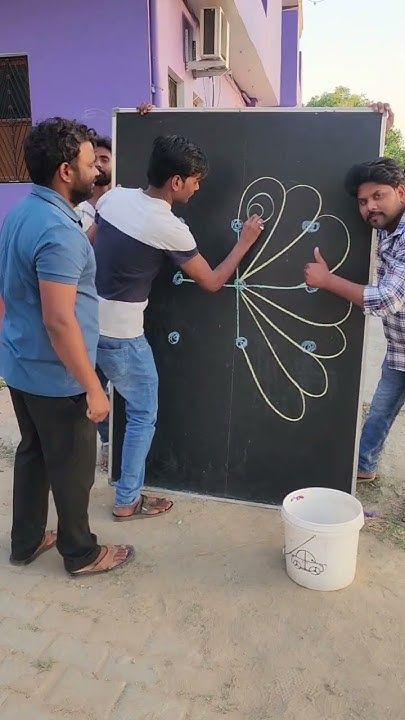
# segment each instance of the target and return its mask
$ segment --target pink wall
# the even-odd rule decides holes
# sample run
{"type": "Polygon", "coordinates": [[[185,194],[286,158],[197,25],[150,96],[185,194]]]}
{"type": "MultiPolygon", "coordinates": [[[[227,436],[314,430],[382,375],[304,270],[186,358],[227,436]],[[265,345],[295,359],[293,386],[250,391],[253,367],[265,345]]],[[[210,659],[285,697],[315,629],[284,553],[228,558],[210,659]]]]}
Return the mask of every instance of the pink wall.
{"type": "Polygon", "coordinates": [[[191,73],[186,71],[184,60],[183,17],[187,19],[192,25],[198,37],[197,25],[181,0],[173,0],[169,3],[165,0],[156,0],[157,16],[158,20],[155,53],[159,59],[158,66],[158,77],[155,77],[155,83],[160,91],[160,106],[168,106],[169,102],[168,93],[168,76],[170,72],[177,81],[184,83],[181,89],[179,106],[192,107],[194,93],[200,98],[205,106],[224,107],[243,107],[245,104],[234,82],[227,76],[218,77],[213,79],[209,78],[194,79],[191,73]],[[214,95],[214,103],[211,102],[214,95]]]}
{"type": "Polygon", "coordinates": [[[254,44],[264,67],[278,101],[280,94],[281,60],[282,6],[282,0],[268,0],[266,11],[261,0],[233,0],[244,23],[251,40],[254,44]]]}

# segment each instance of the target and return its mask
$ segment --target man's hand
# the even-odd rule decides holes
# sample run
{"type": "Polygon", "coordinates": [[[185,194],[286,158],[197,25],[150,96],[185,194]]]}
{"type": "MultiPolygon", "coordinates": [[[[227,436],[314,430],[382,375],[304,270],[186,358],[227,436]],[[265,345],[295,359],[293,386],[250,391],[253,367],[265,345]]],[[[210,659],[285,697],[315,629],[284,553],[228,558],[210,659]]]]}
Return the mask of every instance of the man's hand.
{"type": "Polygon", "coordinates": [[[93,246],[95,245],[97,230],[97,226],[95,222],[93,222],[86,232],[86,234],[88,238],[91,245],[93,246]]]}
{"type": "Polygon", "coordinates": [[[243,227],[238,241],[224,260],[213,270],[202,255],[199,254],[182,264],[181,266],[190,278],[194,280],[200,287],[210,292],[217,292],[228,280],[232,275],[250,248],[256,241],[264,228],[264,223],[261,217],[257,215],[252,215],[245,223],[243,227]]]}
{"type": "Polygon", "coordinates": [[[154,105],[148,102],[142,102],[137,109],[140,115],[145,115],[153,111],[155,107],[154,105]]]}
{"type": "Polygon", "coordinates": [[[314,254],[315,262],[307,264],[304,269],[304,273],[306,284],[311,287],[322,289],[327,288],[331,274],[328,266],[321,254],[318,247],[315,247],[314,254]]]}
{"type": "Polygon", "coordinates": [[[389,103],[384,103],[380,101],[372,104],[371,106],[374,111],[379,113],[383,115],[385,114],[387,115],[386,126],[386,132],[389,132],[392,128],[394,124],[394,113],[389,103]]]}
{"type": "Polygon", "coordinates": [[[263,220],[259,215],[254,214],[245,222],[240,236],[240,241],[244,244],[249,248],[256,242],[264,228],[263,220]]]}
{"type": "Polygon", "coordinates": [[[86,413],[88,418],[94,423],[98,423],[102,421],[107,417],[110,408],[109,401],[101,385],[96,386],[94,390],[89,391],[86,396],[88,408],[86,413]]]}

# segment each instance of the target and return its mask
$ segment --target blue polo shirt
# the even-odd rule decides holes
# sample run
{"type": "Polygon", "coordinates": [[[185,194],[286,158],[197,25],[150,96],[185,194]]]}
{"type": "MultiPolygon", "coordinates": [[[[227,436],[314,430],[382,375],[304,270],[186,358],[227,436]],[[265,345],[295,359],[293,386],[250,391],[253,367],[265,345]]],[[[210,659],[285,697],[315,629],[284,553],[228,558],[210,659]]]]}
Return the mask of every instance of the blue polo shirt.
{"type": "Polygon", "coordinates": [[[39,287],[39,281],[43,280],[77,286],[76,315],[82,331],[89,356],[94,365],[99,332],[98,327],[98,304],[95,282],[96,265],[93,249],[81,227],[79,218],[73,208],[56,192],[46,187],[34,185],[31,193],[8,213],[0,232],[0,295],[5,301],[5,315],[2,333],[2,373],[9,386],[36,395],[59,397],[71,396],[83,393],[84,389],[66,369],[52,348],[42,317],[39,287]]]}

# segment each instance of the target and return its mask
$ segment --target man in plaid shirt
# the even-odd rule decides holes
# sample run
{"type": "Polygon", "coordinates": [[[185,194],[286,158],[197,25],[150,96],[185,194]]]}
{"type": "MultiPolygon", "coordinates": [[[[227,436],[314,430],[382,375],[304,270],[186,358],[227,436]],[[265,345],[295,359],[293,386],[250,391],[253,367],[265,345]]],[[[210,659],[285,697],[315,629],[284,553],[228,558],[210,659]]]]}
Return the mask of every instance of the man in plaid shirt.
{"type": "Polygon", "coordinates": [[[317,247],[315,251],[315,262],[305,266],[305,280],[309,286],[325,289],[363,308],[365,314],[380,316],[383,322],[387,345],[387,353],[382,366],[382,375],[372,401],[369,414],[363,429],[360,445],[358,481],[371,481],[375,479],[379,456],[390,429],[405,400],[405,171],[397,162],[389,158],[380,158],[373,161],[354,166],[346,177],[345,186],[350,195],[357,198],[360,213],[363,219],[378,231],[378,280],[376,285],[363,286],[332,274],[317,247]]]}

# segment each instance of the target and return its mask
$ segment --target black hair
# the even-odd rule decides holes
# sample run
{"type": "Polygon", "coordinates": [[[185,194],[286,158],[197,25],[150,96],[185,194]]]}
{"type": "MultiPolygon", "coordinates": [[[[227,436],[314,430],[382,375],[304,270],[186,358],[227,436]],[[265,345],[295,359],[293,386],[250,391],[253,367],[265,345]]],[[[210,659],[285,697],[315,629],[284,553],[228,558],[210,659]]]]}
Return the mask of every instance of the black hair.
{"type": "Polygon", "coordinates": [[[106,136],[101,136],[97,135],[95,139],[95,146],[98,148],[104,148],[108,150],[111,154],[112,148],[112,142],[110,137],[106,136]]]}
{"type": "Polygon", "coordinates": [[[178,135],[173,135],[169,136],[159,136],[154,141],[147,174],[148,179],[151,185],[160,189],[166,183],[169,178],[178,175],[184,180],[188,177],[200,176],[202,180],[208,173],[208,160],[204,152],[196,145],[185,137],[178,135]]]}
{"type": "Polygon", "coordinates": [[[24,150],[25,160],[30,177],[33,182],[39,185],[50,187],[58,167],[65,162],[72,163],[78,156],[81,144],[88,141],[95,145],[96,131],[79,122],[58,117],[53,117],[41,122],[33,127],[25,142],[24,150]]]}
{"type": "Polygon", "coordinates": [[[369,182],[387,185],[395,188],[405,183],[405,172],[403,167],[396,161],[387,157],[383,157],[375,160],[354,165],[347,174],[344,183],[346,192],[353,197],[357,197],[359,188],[363,184],[369,182]]]}

